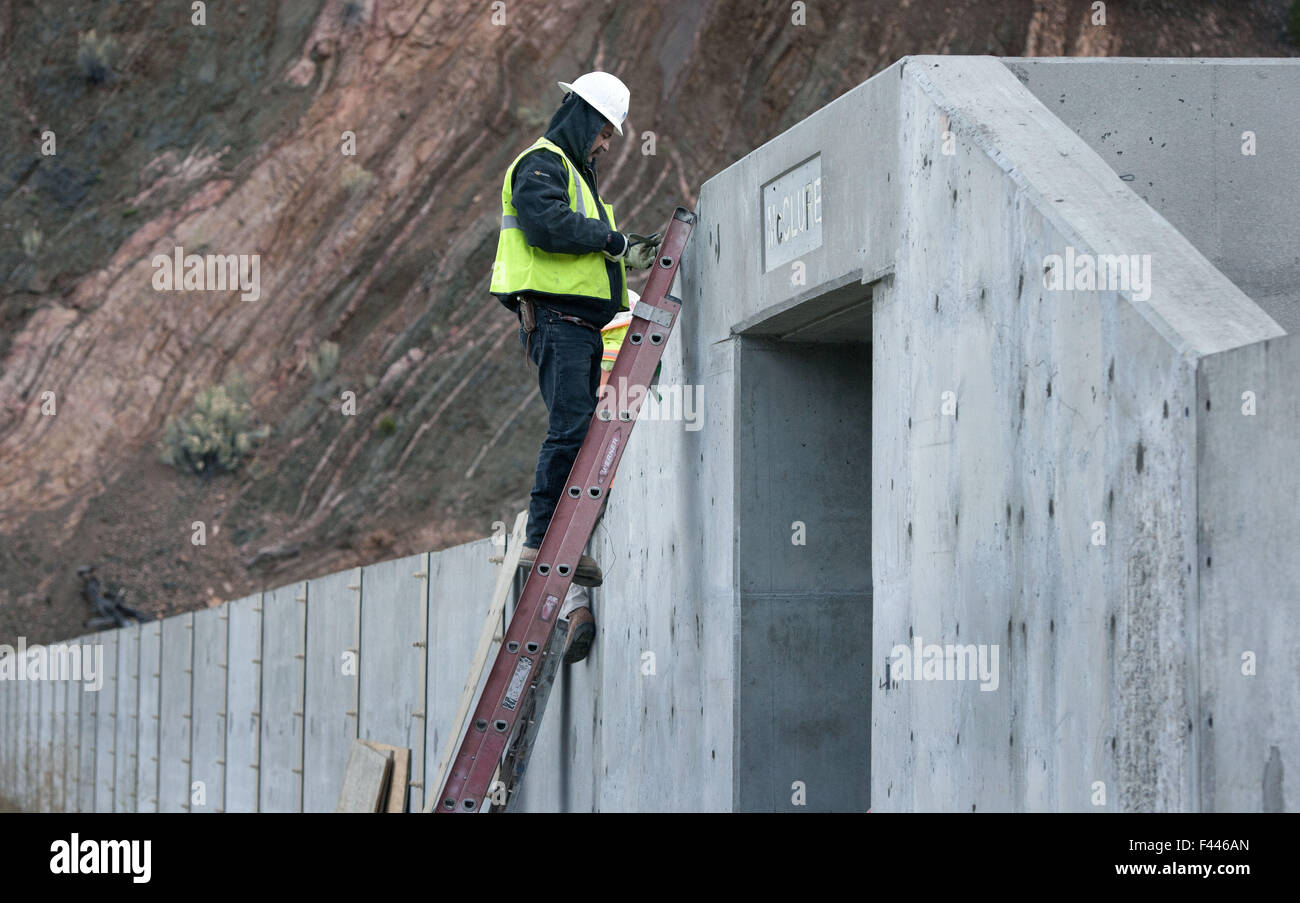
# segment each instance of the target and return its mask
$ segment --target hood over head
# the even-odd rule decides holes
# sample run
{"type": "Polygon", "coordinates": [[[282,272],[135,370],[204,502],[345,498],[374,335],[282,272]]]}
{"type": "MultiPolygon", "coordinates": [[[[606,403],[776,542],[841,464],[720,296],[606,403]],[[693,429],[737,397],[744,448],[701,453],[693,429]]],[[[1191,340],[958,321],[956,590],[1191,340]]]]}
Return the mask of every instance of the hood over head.
{"type": "Polygon", "coordinates": [[[581,168],[589,166],[589,152],[597,136],[607,123],[606,118],[574,92],[569,92],[551,119],[544,136],[560,146],[574,163],[581,168]]]}

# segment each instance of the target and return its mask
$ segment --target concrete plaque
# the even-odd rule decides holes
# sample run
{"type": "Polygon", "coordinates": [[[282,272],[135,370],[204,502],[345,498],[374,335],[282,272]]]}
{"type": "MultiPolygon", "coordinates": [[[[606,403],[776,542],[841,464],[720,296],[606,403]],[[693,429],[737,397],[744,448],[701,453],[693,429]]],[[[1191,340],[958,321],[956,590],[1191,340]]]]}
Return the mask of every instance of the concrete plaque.
{"type": "Polygon", "coordinates": [[[764,272],[769,272],[822,245],[822,187],[819,154],[763,185],[759,194],[762,207],[764,272]]]}

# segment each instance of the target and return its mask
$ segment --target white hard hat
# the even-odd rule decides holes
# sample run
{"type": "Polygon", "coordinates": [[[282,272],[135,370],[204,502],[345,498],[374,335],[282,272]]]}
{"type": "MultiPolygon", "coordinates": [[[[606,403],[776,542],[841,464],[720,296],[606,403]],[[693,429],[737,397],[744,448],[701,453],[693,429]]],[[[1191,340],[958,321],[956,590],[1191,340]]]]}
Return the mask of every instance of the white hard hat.
{"type": "Polygon", "coordinates": [[[581,76],[572,83],[557,82],[560,88],[567,93],[571,91],[579,96],[599,112],[611,123],[618,134],[622,135],[622,124],[625,120],[628,112],[630,97],[630,91],[619,78],[606,72],[594,71],[581,76]]]}

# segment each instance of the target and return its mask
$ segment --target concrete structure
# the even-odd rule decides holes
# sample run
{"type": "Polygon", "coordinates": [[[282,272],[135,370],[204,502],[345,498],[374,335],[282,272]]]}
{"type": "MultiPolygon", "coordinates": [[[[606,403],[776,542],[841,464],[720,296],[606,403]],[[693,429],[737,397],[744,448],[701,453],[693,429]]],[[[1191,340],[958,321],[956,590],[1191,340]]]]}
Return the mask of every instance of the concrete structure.
{"type": "MultiPolygon", "coordinates": [[[[1300,66],[1292,61],[1009,60],[916,56],[899,62],[707,181],[676,291],[686,306],[664,360],[663,404],[642,416],[593,546],[607,583],[592,594],[601,633],[587,662],[563,670],[523,792],[530,810],[1287,810],[1298,806],[1286,776],[1300,759],[1300,560],[1297,555],[1300,348],[1296,195],[1300,66]]],[[[25,682],[0,682],[0,793],[27,807],[183,808],[204,768],[207,805],[292,811],[332,808],[353,736],[413,747],[413,811],[436,764],[495,578],[486,541],[324,577],[105,640],[106,689],[57,704],[25,682]],[[135,718],[138,761],[157,755],[157,775],[117,766],[132,737],[111,723],[135,718]],[[31,784],[51,756],[66,764],[44,796],[31,784]],[[161,686],[150,690],[145,663],[160,662],[161,686]],[[63,755],[47,751],[65,721],[63,755]],[[138,712],[121,688],[138,680],[138,712]]]]}

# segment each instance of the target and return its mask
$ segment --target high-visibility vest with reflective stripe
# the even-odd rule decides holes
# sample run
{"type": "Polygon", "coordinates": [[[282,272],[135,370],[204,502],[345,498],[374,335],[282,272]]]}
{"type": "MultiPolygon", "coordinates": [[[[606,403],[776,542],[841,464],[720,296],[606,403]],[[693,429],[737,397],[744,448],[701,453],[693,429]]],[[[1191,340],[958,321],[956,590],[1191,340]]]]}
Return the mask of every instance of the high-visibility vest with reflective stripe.
{"type": "MultiPolygon", "coordinates": [[[[546,295],[565,295],[585,297],[603,301],[610,301],[610,283],[603,251],[577,254],[547,252],[528,244],[518,223],[516,210],[512,203],[512,184],[515,167],[524,156],[540,148],[555,151],[564,162],[568,178],[569,208],[590,218],[599,219],[597,203],[601,203],[607,215],[609,229],[616,229],[611,205],[598,201],[578,170],[558,145],[543,136],[516,157],[506,172],[502,192],[502,217],[490,291],[497,294],[531,291],[546,295]]],[[[620,307],[626,308],[628,303],[625,264],[619,259],[621,290],[620,307]]]]}
{"type": "Polygon", "coordinates": [[[620,349],[631,321],[631,311],[622,311],[601,330],[603,350],[602,359],[602,369],[611,370],[620,349]]]}
{"type": "MultiPolygon", "coordinates": [[[[606,371],[611,371],[616,360],[631,322],[632,316],[631,311],[622,311],[601,330],[603,350],[601,368],[606,371]]],[[[662,360],[657,366],[651,380],[652,385],[658,380],[662,369],[662,360]]]]}

